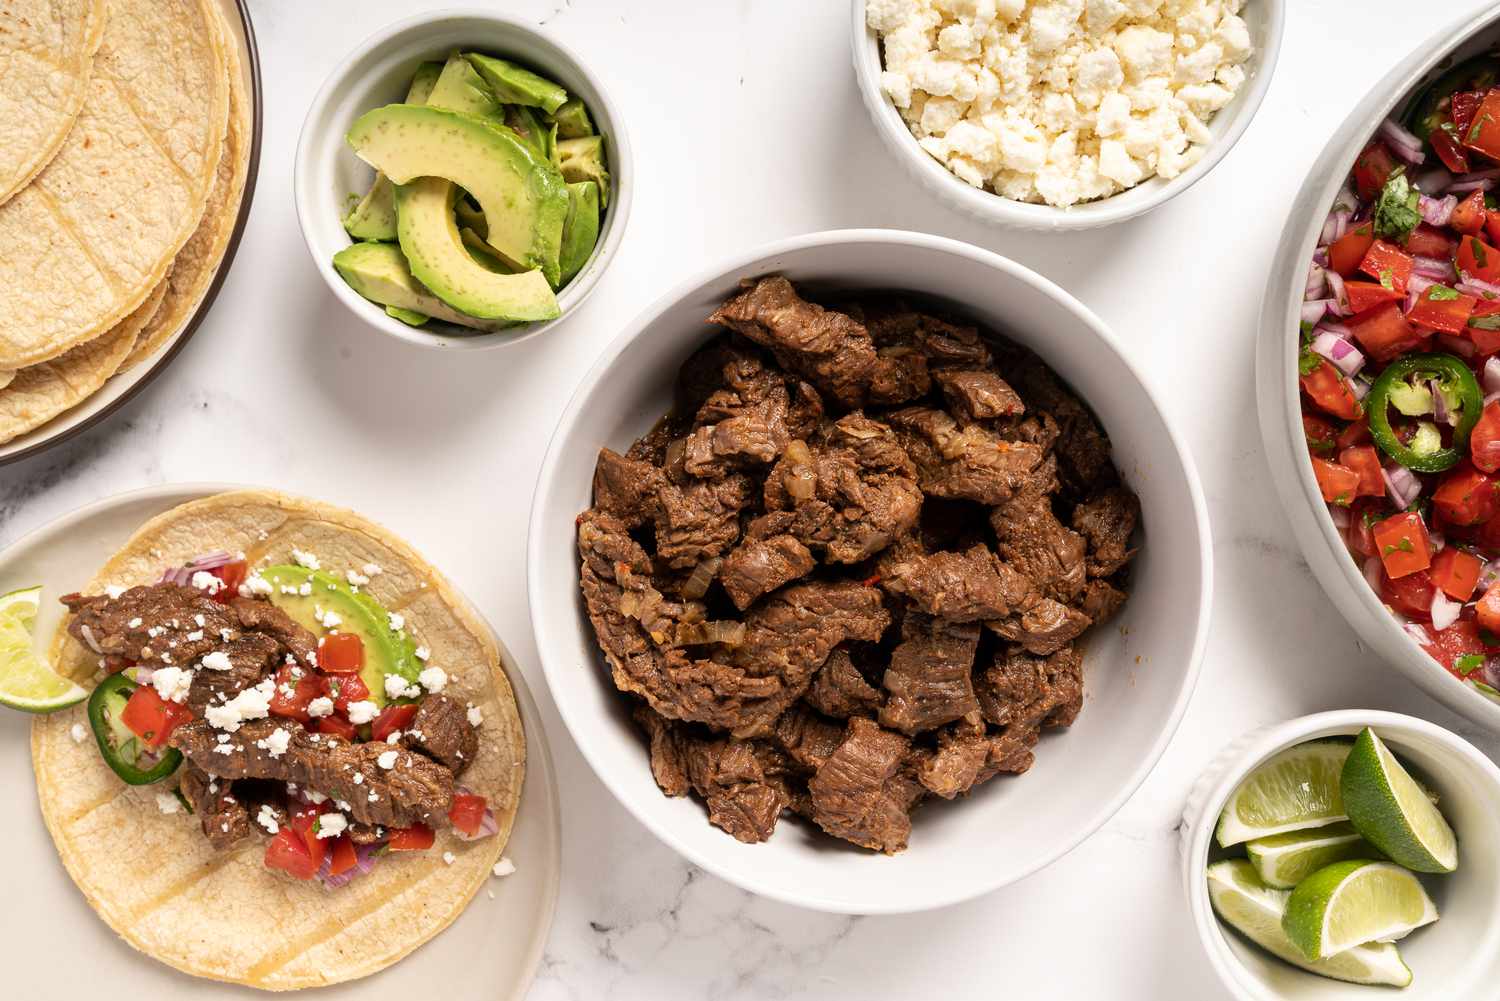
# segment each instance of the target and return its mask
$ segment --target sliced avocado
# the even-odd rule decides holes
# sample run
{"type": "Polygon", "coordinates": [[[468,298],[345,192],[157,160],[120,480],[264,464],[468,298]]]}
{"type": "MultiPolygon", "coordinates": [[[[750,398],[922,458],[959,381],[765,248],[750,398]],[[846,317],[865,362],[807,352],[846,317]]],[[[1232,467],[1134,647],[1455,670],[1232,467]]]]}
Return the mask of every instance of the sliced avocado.
{"type": "Polygon", "coordinates": [[[570,207],[568,216],[564,224],[561,254],[562,281],[565,285],[581,270],[591,255],[598,238],[600,226],[599,186],[593,181],[568,183],[570,207]]]}
{"type": "Polygon", "coordinates": [[[479,264],[489,270],[498,274],[514,274],[517,270],[501,258],[476,231],[463,227],[460,231],[461,240],[465,247],[479,264]]]}
{"type": "MultiPolygon", "coordinates": [[[[356,240],[394,241],[396,237],[396,222],[393,184],[382,174],[377,172],[374,182],[362,200],[346,215],[343,224],[350,237],[356,240]]],[[[417,105],[424,104],[438,80],[444,65],[436,62],[424,62],[418,66],[408,90],[404,103],[417,105]]]]}
{"type": "Polygon", "coordinates": [[[404,103],[419,105],[427,103],[430,96],[444,68],[444,63],[435,61],[421,63],[415,71],[405,99],[404,103]]]}
{"type": "Polygon", "coordinates": [[[551,115],[558,127],[558,137],[564,139],[580,138],[595,134],[595,129],[587,110],[581,98],[571,97],[551,115]]]}
{"type": "Polygon", "coordinates": [[[334,631],[357,634],[363,643],[365,661],[359,677],[370,690],[369,699],[379,706],[386,704],[385,676],[390,673],[416,683],[420,669],[413,640],[406,632],[391,630],[389,612],[377,601],[365,593],[355,591],[345,582],[324,571],[313,571],[297,565],[279,564],[258,572],[272,587],[269,601],[319,638],[334,631]],[[338,617],[332,630],[324,625],[330,614],[338,617]]]}
{"type": "Polygon", "coordinates": [[[396,188],[399,244],[414,277],[445,302],[466,313],[488,319],[527,322],[553,319],[561,313],[548,279],[539,268],[516,274],[497,274],[479,264],[465,248],[457,228],[453,208],[454,182],[438,177],[420,177],[396,188]]]}
{"type": "Polygon", "coordinates": [[[414,327],[419,327],[424,325],[432,318],[426,314],[404,308],[388,305],[384,308],[388,315],[402,322],[414,327]]]}
{"type": "Polygon", "coordinates": [[[455,205],[455,212],[457,223],[461,230],[472,230],[481,238],[487,236],[487,227],[483,212],[471,204],[470,200],[466,198],[460,198],[455,205]]]}
{"type": "Polygon", "coordinates": [[[559,153],[557,149],[558,137],[558,127],[556,122],[545,123],[545,137],[547,155],[550,163],[560,171],[561,162],[559,153]]]}
{"type": "Polygon", "coordinates": [[[523,105],[509,104],[504,105],[500,113],[501,120],[525,142],[528,147],[539,160],[553,162],[548,143],[548,132],[534,109],[523,105]]]}
{"type": "Polygon", "coordinates": [[[334,266],[340,275],[357,293],[378,304],[419,313],[447,322],[486,331],[502,330],[507,324],[471,317],[448,306],[420,285],[411,274],[404,256],[398,246],[382,243],[357,243],[339,252],[333,259],[334,266]]]}
{"type": "Polygon", "coordinates": [[[568,182],[595,181],[599,187],[601,206],[607,207],[610,186],[609,175],[605,162],[605,154],[602,136],[596,135],[559,141],[557,146],[562,176],[568,182]]]}
{"type": "Polygon", "coordinates": [[[497,98],[503,102],[541,108],[550,114],[566,102],[568,97],[566,90],[557,84],[507,60],[476,53],[468,53],[467,58],[492,90],[497,98]]]}
{"type": "MultiPolygon", "coordinates": [[[[537,160],[512,132],[476,117],[428,107],[393,105],[366,112],[354,124],[346,138],[357,154],[401,186],[419,177],[437,176],[461,185],[480,203],[487,221],[486,239],[506,258],[525,268],[541,267],[549,282],[558,281],[562,224],[567,214],[568,198],[562,177],[551,165],[537,160]]],[[[445,210],[448,228],[452,228],[452,211],[445,210]]]]}
{"type": "Polygon", "coordinates": [[[462,54],[454,53],[447,61],[426,102],[429,106],[486,117],[498,115],[501,107],[494,94],[462,54]]]}

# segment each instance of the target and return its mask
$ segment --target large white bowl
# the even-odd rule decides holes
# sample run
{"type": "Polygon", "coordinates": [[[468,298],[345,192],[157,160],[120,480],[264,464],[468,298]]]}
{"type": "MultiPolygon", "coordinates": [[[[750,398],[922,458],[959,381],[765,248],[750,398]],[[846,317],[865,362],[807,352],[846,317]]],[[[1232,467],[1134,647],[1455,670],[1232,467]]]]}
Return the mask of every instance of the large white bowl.
{"type": "Polygon", "coordinates": [[[1434,698],[1494,730],[1500,731],[1500,705],[1446,672],[1408,636],[1370,588],[1329,517],[1311,469],[1301,419],[1300,392],[1296,365],[1300,344],[1299,323],[1306,278],[1317,239],[1335,195],[1352,168],[1354,160],[1383,119],[1403,108],[1413,90],[1450,64],[1453,57],[1467,57],[1500,39],[1500,8],[1493,8],[1439,32],[1387,75],[1366,96],[1333,135],[1292,205],[1262,302],[1256,369],[1260,430],[1274,481],[1298,544],[1324,590],[1364,643],[1434,698]]]}
{"type": "Polygon", "coordinates": [[[1286,0],[1247,0],[1241,13],[1256,49],[1245,65],[1247,80],[1234,97],[1207,125],[1213,137],[1201,160],[1171,180],[1154,177],[1110,197],[1065,208],[1017,201],[967,184],[919,147],[915,137],[879,84],[882,70],[878,34],[867,26],[865,12],[867,0],[850,0],[852,54],[858,89],[879,135],[900,163],[920,185],[956,211],[997,225],[1031,230],[1064,231],[1092,229],[1128,220],[1156,208],[1205,177],[1238,141],[1259,108],[1270,83],[1279,52],[1286,15],[1286,0]]]}
{"type": "Polygon", "coordinates": [[[1221,923],[1213,912],[1204,873],[1212,852],[1214,828],[1226,800],[1247,774],[1273,754],[1306,741],[1335,736],[1352,736],[1368,725],[1438,794],[1442,812],[1458,836],[1460,860],[1456,874],[1422,878],[1441,913],[1438,923],[1418,930],[1400,944],[1403,959],[1415,974],[1412,985],[1398,993],[1402,1001],[1456,1001],[1494,997],[1500,978],[1500,911],[1496,907],[1500,868],[1494,846],[1500,843],[1500,769],[1475,747],[1451,732],[1414,717],[1372,710],[1344,710],[1303,717],[1246,734],[1226,747],[1198,781],[1187,802],[1182,830],[1182,875],[1194,925],[1215,973],[1238,1001],[1363,1001],[1383,995],[1379,989],[1329,980],[1306,973],[1266,953],[1221,923]]]}
{"type": "Polygon", "coordinates": [[[673,289],[633,321],[595,364],[565,411],[542,468],[532,512],[528,552],[528,584],[533,627],[548,684],[565,724],[601,780],[641,822],[696,864],[751,891],[798,905],[849,913],[907,912],[951,904],[1011,883],[1056,860],[1103,824],[1145,778],[1171,739],[1194,688],[1209,617],[1211,557],[1206,511],[1191,458],[1150,392],[1101,321],[1058,286],[1007,259],[959,242],[915,233],[865,230],[814,234],[751,250],[673,289]],[[1143,501],[1144,551],[1134,566],[1133,593],[1119,620],[1091,635],[1085,660],[1088,701],[1072,729],[1045,735],[1030,773],[994,779],[962,802],[928,805],[916,812],[910,850],[892,859],[853,849],[797,823],[784,822],[766,845],[743,845],[709,824],[699,801],[665,798],[651,777],[646,749],[609,677],[578,593],[575,516],[590,506],[592,473],[601,445],[623,450],[668,411],[677,369],[692,351],[716,333],[704,320],[744,277],[783,272],[807,291],[902,290],[925,296],[1035,350],[1092,405],[1114,441],[1114,460],[1143,501]]]}
{"type": "Polygon", "coordinates": [[[294,187],[299,223],[313,263],[336,297],[364,322],[386,334],[423,346],[450,349],[485,349],[514,344],[557,328],[590,294],[620,245],[630,212],[633,186],[633,158],[623,119],[598,77],[551,32],[521,19],[481,9],[453,9],[423,13],[395,22],[361,42],[329,77],[309,108],[299,140],[294,170],[294,187]],[[556,294],[561,313],[557,319],[487,333],[473,332],[434,320],[415,328],[387,315],[382,307],[358,295],[335,271],[331,258],[352,243],[342,224],[352,194],[363,194],[373,181],[374,173],[344,141],[349,127],[365,111],[402,100],[418,63],[442,60],[458,48],[506,57],[534,69],[583,99],[604,141],[612,189],[594,252],[582,270],[556,294]]]}

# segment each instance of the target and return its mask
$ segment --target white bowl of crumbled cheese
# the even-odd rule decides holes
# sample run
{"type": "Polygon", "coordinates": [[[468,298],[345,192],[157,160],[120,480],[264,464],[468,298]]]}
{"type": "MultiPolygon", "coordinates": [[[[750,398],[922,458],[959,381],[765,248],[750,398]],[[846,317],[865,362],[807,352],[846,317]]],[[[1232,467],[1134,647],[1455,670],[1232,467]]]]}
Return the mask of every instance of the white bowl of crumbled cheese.
{"type": "Polygon", "coordinates": [[[1146,213],[1192,185],[1222,159],[1247,128],[1269,85],[1284,29],[1286,0],[852,0],[853,61],[861,94],[880,135],[919,182],[958,211],[999,224],[1035,230],[1088,229],[1115,223],[1146,213]]]}

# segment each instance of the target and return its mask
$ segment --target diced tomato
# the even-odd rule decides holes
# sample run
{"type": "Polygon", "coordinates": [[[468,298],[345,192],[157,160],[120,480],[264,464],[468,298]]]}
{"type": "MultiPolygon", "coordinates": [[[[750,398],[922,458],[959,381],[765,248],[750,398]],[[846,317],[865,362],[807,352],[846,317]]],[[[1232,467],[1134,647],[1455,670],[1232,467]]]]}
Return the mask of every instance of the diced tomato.
{"type": "Polygon", "coordinates": [[[1456,249],[1456,241],[1450,234],[1424,223],[1417,226],[1404,245],[1407,252],[1415,256],[1434,258],[1450,261],[1456,249]]]}
{"type": "Polygon", "coordinates": [[[1485,220],[1484,232],[1488,235],[1490,244],[1500,244],[1500,212],[1489,212],[1485,220]]]}
{"type": "Polygon", "coordinates": [[[1494,650],[1488,646],[1480,632],[1482,624],[1470,619],[1460,619],[1439,632],[1429,624],[1423,626],[1431,641],[1425,648],[1430,656],[1446,669],[1460,677],[1466,677],[1482,666],[1487,658],[1494,650]]]}
{"type": "Polygon", "coordinates": [[[1352,503],[1360,484],[1360,474],[1342,465],[1313,456],[1312,461],[1314,473],[1324,500],[1333,504],[1347,506],[1352,503]]]}
{"type": "Polygon", "coordinates": [[[1477,585],[1484,563],[1482,559],[1468,551],[1449,545],[1434,556],[1430,573],[1432,583],[1454,601],[1467,603],[1477,585]]]}
{"type": "Polygon", "coordinates": [[[1485,205],[1483,192],[1476,190],[1463,200],[1454,210],[1450,219],[1450,226],[1462,234],[1473,236],[1479,234],[1485,227],[1488,215],[1485,205]]]}
{"type": "Polygon", "coordinates": [[[1449,106],[1450,116],[1456,131],[1460,136],[1471,127],[1474,119],[1484,98],[1484,92],[1478,91],[1461,91],[1453,94],[1449,100],[1449,106]]]}
{"type": "Polygon", "coordinates": [[[1399,166],[1397,159],[1383,142],[1376,140],[1362,152],[1355,162],[1354,177],[1358,193],[1363,200],[1370,201],[1377,197],[1390,176],[1399,166]]]}
{"type": "Polygon", "coordinates": [[[316,876],[321,864],[321,856],[315,861],[303,840],[297,833],[288,828],[283,828],[269,841],[263,862],[267,868],[285,871],[296,879],[309,880],[316,876]]]}
{"type": "Polygon", "coordinates": [[[1355,274],[1374,240],[1373,224],[1365,223],[1350,230],[1342,237],[1332,243],[1329,248],[1330,267],[1346,279],[1355,274]]]}
{"type": "Polygon", "coordinates": [[[1414,267],[1414,258],[1386,241],[1377,239],[1373,242],[1359,266],[1360,271],[1370,275],[1383,285],[1388,284],[1396,291],[1404,295],[1414,267]]]}
{"type": "Polygon", "coordinates": [[[1357,500],[1350,510],[1350,524],[1347,534],[1348,544],[1362,557],[1367,558],[1376,554],[1372,531],[1372,526],[1380,519],[1383,503],[1379,500],[1366,500],[1357,500]]]}
{"type": "Polygon", "coordinates": [[[1347,448],[1341,451],[1338,460],[1339,464],[1355,472],[1358,477],[1358,485],[1355,492],[1355,496],[1384,496],[1385,487],[1379,454],[1372,444],[1347,448]]]}
{"type": "Polygon", "coordinates": [[[292,665],[284,664],[277,672],[275,679],[275,690],[268,709],[272,715],[294,719],[306,724],[311,718],[307,710],[311,701],[323,694],[323,686],[319,677],[312,672],[292,665]]]}
{"type": "Polygon", "coordinates": [[[470,836],[475,836],[479,833],[487,806],[487,801],[485,797],[471,794],[455,793],[448,817],[454,828],[470,836]]]}
{"type": "Polygon", "coordinates": [[[1500,299],[1492,300],[1479,298],[1468,320],[1466,334],[1475,345],[1480,354],[1487,355],[1500,352],[1500,299]]]}
{"type": "Polygon", "coordinates": [[[1500,635],[1500,580],[1488,588],[1476,605],[1476,617],[1479,627],[1492,634],[1500,635]]]}
{"type": "Polygon", "coordinates": [[[369,695],[369,689],[358,674],[323,678],[323,690],[334,702],[335,708],[341,713],[347,714],[350,703],[366,700],[369,695]]]}
{"type": "Polygon", "coordinates": [[[1478,301],[1475,297],[1461,293],[1444,285],[1433,285],[1422,293],[1407,314],[1408,321],[1419,326],[1455,335],[1463,334],[1466,330],[1469,317],[1478,301]]]}
{"type": "Polygon", "coordinates": [[[1347,425],[1339,433],[1336,443],[1340,450],[1369,442],[1373,439],[1366,419],[1362,418],[1347,425]]]}
{"type": "Polygon", "coordinates": [[[215,593],[215,597],[222,602],[227,602],[238,595],[238,589],[245,580],[248,574],[248,566],[246,560],[241,559],[231,561],[210,572],[224,584],[222,589],[215,593]]]}
{"type": "Polygon", "coordinates": [[[1326,360],[1320,360],[1318,367],[1300,378],[1302,388],[1316,405],[1325,412],[1344,419],[1354,419],[1362,413],[1360,402],[1354,395],[1347,382],[1334,366],[1326,360]]]}
{"type": "Polygon", "coordinates": [[[1404,293],[1373,282],[1351,281],[1346,283],[1346,291],[1350,310],[1357,314],[1386,302],[1404,299],[1404,293]]]}
{"type": "Polygon", "coordinates": [[[1335,453],[1338,431],[1332,423],[1320,417],[1304,413],[1302,417],[1304,432],[1310,452],[1315,455],[1329,456],[1335,453]]]}
{"type": "Polygon", "coordinates": [[[1382,573],[1381,597],[1384,602],[1408,617],[1425,619],[1429,618],[1432,599],[1435,589],[1426,571],[1420,571],[1398,579],[1391,579],[1388,574],[1382,573]]]}
{"type": "Polygon", "coordinates": [[[1401,303],[1391,302],[1367,311],[1351,319],[1348,324],[1360,344],[1378,361],[1385,362],[1422,345],[1430,334],[1423,332],[1408,321],[1401,311],[1401,303]]]}
{"type": "Polygon", "coordinates": [[[1500,279],[1500,252],[1476,236],[1467,236],[1460,240],[1456,260],[1457,266],[1461,272],[1482,281],[1493,283],[1500,279]]]}
{"type": "Polygon", "coordinates": [[[1493,159],[1500,159],[1500,88],[1495,88],[1485,94],[1469,126],[1461,131],[1460,140],[1465,147],[1478,151],[1493,159]]]}
{"type": "Polygon", "coordinates": [[[1431,131],[1429,140],[1439,158],[1448,169],[1456,174],[1468,173],[1471,169],[1468,157],[1455,135],[1457,130],[1450,131],[1446,124],[1431,131]]]}
{"type": "Polygon", "coordinates": [[[1470,453],[1473,464],[1477,469],[1487,473],[1493,473],[1500,469],[1500,400],[1496,400],[1485,406],[1477,423],[1471,432],[1469,441],[1470,453]]]}
{"type": "Polygon", "coordinates": [[[336,876],[348,871],[356,865],[357,855],[354,843],[346,836],[342,835],[334,841],[329,858],[329,874],[336,876]]]}
{"type": "Polygon", "coordinates": [[[120,720],[127,727],[150,748],[162,748],[176,727],[192,719],[192,714],[184,705],[162,699],[154,688],[143,684],[132,693],[121,713],[120,720]]]}
{"type": "Polygon", "coordinates": [[[377,715],[371,723],[371,740],[376,741],[384,741],[391,733],[407,729],[416,714],[418,707],[415,703],[389,706],[377,715]]]}
{"type": "Polygon", "coordinates": [[[1433,507],[1446,521],[1459,526],[1471,526],[1490,520],[1500,509],[1500,484],[1495,478],[1477,470],[1467,462],[1462,462],[1447,474],[1433,495],[1433,507]]]}
{"type": "Polygon", "coordinates": [[[389,851],[413,851],[424,850],[431,847],[434,842],[434,832],[424,824],[416,824],[407,828],[397,829],[391,832],[387,845],[389,851]]]}
{"type": "Polygon", "coordinates": [[[1394,580],[1429,568],[1431,564],[1431,550],[1427,528],[1420,515],[1414,512],[1405,512],[1381,521],[1373,527],[1373,538],[1387,574],[1394,580]]]}
{"type": "Polygon", "coordinates": [[[303,842],[307,851],[316,857],[320,866],[326,847],[326,840],[317,838],[315,829],[321,810],[319,806],[307,803],[301,803],[292,812],[289,823],[291,828],[303,842]]]}
{"type": "Polygon", "coordinates": [[[364,663],[363,643],[359,635],[354,633],[335,632],[324,636],[319,640],[317,656],[319,670],[329,674],[357,674],[362,670],[364,663]]]}
{"type": "Polygon", "coordinates": [[[324,716],[317,719],[314,724],[315,732],[336,736],[352,743],[357,735],[357,727],[346,719],[338,716],[324,716]]]}

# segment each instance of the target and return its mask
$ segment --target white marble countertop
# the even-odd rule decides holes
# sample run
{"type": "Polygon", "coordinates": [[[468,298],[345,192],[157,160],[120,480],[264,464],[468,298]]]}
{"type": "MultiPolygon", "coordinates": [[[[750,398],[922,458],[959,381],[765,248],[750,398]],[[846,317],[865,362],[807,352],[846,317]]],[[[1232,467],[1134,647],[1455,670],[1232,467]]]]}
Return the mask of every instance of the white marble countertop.
{"type": "Polygon", "coordinates": [[[1051,237],[991,230],[956,215],[914,187],[877,139],[854,89],[844,0],[508,0],[503,7],[546,22],[597,67],[628,116],[636,153],[636,200],[625,244],[592,299],[553,335],[496,353],[443,356],[380,338],[343,310],[309,266],[290,195],[293,153],[305,108],[326,74],[360,37],[426,3],[412,0],[252,0],[267,95],[263,156],[254,210],[235,268],[203,329],[164,376],[105,425],[49,453],[0,470],[0,545],[78,505],[126,489],[176,479],[268,483],[356,507],[407,537],[477,600],[503,634],[539,697],[563,789],[564,869],[558,918],[533,1001],[810,998],[1104,998],[1196,1001],[1224,996],[1195,941],[1177,880],[1175,830],[1186,790],[1208,757],[1241,731],[1318,710],[1365,706],[1412,712],[1453,728],[1497,755],[1500,743],[1441,708],[1367,655],[1319,589],[1285,529],[1260,450],[1251,367],[1256,316],[1270,259],[1291,198],[1327,136],[1369,86],[1426,33],[1480,1],[1294,0],[1279,68],[1264,107],[1237,148],[1205,181],[1150,216],[1100,232],[1051,237]],[[1079,296],[1120,333],[1186,437],[1201,473],[1214,528],[1216,611],[1201,682],[1182,727],[1153,775],[1110,823],[1051,869],[968,905],[903,919],[830,917],[756,899],[688,865],[628,816],[579,758],[547,697],[529,631],[523,560],[531,490],[553,423],[585,367],[631,316],[671,285],[726,253],[798,232],[865,226],[925,230],[980,244],[1032,266],[1079,296]]]}

